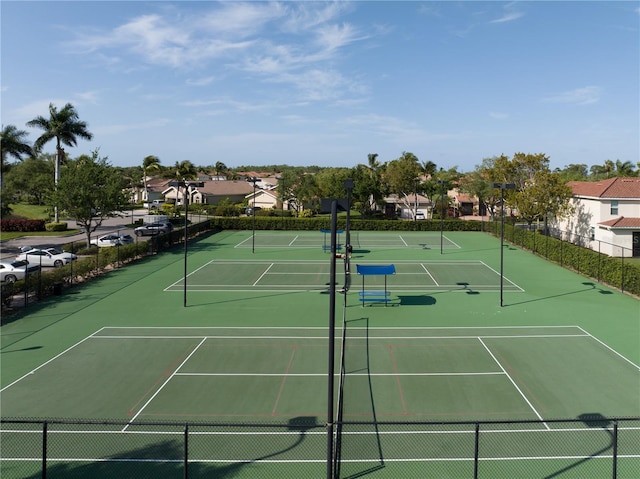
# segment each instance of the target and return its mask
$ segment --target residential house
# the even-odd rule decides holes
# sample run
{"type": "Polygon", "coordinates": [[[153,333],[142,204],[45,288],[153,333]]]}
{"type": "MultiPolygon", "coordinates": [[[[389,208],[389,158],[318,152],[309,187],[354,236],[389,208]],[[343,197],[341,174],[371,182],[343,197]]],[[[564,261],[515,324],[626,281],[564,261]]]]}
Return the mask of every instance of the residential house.
{"type": "Polygon", "coordinates": [[[574,181],[567,184],[573,191],[572,204],[575,210],[569,218],[559,219],[552,223],[552,234],[572,242],[584,245],[602,253],[612,256],[640,256],[640,178],[630,177],[617,177],[595,182],[574,181]]]}
{"type": "Polygon", "coordinates": [[[385,217],[399,217],[402,219],[414,219],[415,213],[422,213],[424,218],[431,218],[433,213],[433,205],[428,197],[418,194],[408,194],[402,197],[394,194],[384,198],[385,206],[385,217]]]}
{"type": "MultiPolygon", "coordinates": [[[[188,192],[190,204],[195,204],[218,205],[222,200],[227,200],[235,204],[242,204],[248,192],[253,192],[253,185],[245,181],[237,180],[221,180],[217,181],[208,181],[204,182],[202,187],[189,187],[188,192]]],[[[175,203],[179,205],[183,204],[184,189],[172,186],[169,186],[163,191],[166,201],[175,203]]]]}

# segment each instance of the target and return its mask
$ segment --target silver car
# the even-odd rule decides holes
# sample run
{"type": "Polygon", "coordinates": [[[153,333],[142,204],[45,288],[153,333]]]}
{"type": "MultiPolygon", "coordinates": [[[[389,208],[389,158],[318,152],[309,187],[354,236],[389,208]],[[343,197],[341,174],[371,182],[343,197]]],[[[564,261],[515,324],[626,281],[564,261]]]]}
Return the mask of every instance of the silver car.
{"type": "Polygon", "coordinates": [[[99,247],[108,247],[121,245],[130,244],[134,242],[133,236],[126,234],[108,234],[91,240],[90,244],[95,245],[99,247]]]}
{"type": "Polygon", "coordinates": [[[134,232],[138,236],[151,236],[161,234],[167,234],[170,230],[166,223],[152,223],[135,228],[134,232]]]}

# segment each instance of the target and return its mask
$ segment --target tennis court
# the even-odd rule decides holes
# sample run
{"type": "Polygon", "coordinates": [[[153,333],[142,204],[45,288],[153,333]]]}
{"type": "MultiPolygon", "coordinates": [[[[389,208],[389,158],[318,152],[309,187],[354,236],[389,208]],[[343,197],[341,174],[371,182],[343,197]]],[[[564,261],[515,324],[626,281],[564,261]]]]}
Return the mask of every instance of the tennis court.
{"type": "MultiPolygon", "coordinates": [[[[396,232],[375,232],[353,231],[350,236],[350,241],[355,250],[366,249],[399,249],[406,248],[429,249],[444,249],[453,250],[461,248],[449,235],[435,232],[414,232],[410,231],[396,232]]],[[[306,249],[318,249],[320,243],[327,251],[331,243],[329,230],[322,230],[318,232],[311,231],[303,232],[269,231],[247,232],[239,238],[235,248],[270,249],[286,248],[291,249],[301,248],[306,249]]],[[[339,230],[337,237],[338,250],[343,246],[346,239],[345,231],[339,230]]]]}
{"type": "MultiPolygon", "coordinates": [[[[261,290],[318,291],[327,290],[330,280],[330,266],[327,260],[304,261],[300,260],[271,260],[267,261],[245,260],[213,260],[194,271],[187,277],[187,288],[191,291],[220,291],[235,290],[240,291],[261,290]]],[[[396,274],[386,277],[388,287],[398,292],[453,290],[467,291],[471,290],[498,291],[500,286],[500,273],[481,261],[405,261],[395,263],[396,274]]],[[[386,279],[378,275],[365,278],[367,287],[380,287],[386,279]]],[[[184,280],[180,277],[164,291],[184,291],[184,280]]],[[[503,286],[508,291],[523,291],[506,277],[503,286]]],[[[363,260],[360,264],[371,264],[363,260]]],[[[361,276],[358,281],[365,280],[361,276]]]]}
{"type": "MultiPolygon", "coordinates": [[[[512,247],[505,250],[504,307],[498,305],[500,245],[494,238],[480,234],[451,233],[452,249],[427,248],[418,246],[426,235],[389,234],[375,233],[366,247],[354,248],[351,290],[337,294],[338,322],[333,343],[335,370],[328,375],[329,342],[330,256],[324,250],[322,233],[301,232],[301,247],[281,247],[280,243],[299,235],[274,234],[279,239],[267,248],[265,238],[242,232],[224,232],[190,244],[187,283],[188,307],[184,307],[178,292],[184,292],[182,250],[163,255],[121,270],[58,301],[50,301],[2,329],[2,418],[92,419],[106,424],[50,425],[50,445],[54,471],[83,475],[100,463],[104,477],[147,465],[156,477],[178,477],[185,423],[190,423],[190,460],[203,476],[221,471],[239,477],[319,476],[326,471],[328,378],[337,386],[331,400],[342,424],[338,432],[339,477],[423,477],[427,473],[440,477],[473,477],[473,450],[479,434],[470,424],[481,424],[482,477],[561,477],[589,477],[595,470],[610,478],[613,426],[605,418],[640,418],[640,357],[637,301],[512,247]],[[358,298],[362,278],[355,274],[355,264],[376,265],[393,263],[397,273],[386,278],[394,307],[363,307],[358,298]],[[253,251],[240,245],[255,239],[261,246],[253,251]],[[534,463],[535,475],[522,473],[534,463]]],[[[41,427],[3,423],[1,477],[32,477],[41,460],[41,427]]],[[[619,477],[640,467],[640,420],[620,422],[619,477]]],[[[343,288],[345,277],[339,261],[336,290],[343,288]]],[[[381,277],[366,278],[366,286],[380,287],[381,277]]]]}

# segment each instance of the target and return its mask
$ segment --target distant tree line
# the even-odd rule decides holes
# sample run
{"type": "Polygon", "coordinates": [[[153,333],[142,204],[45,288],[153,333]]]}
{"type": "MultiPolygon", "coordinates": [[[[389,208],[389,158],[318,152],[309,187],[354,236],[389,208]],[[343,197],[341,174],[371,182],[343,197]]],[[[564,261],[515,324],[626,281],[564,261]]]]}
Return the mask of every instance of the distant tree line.
{"type": "Polygon", "coordinates": [[[111,211],[126,209],[131,199],[126,192],[136,188],[147,189],[148,177],[187,180],[195,179],[199,172],[229,179],[238,179],[248,173],[271,173],[279,178],[278,195],[295,206],[318,207],[322,198],[345,197],[345,181],[349,178],[353,180],[354,187],[351,193],[354,207],[366,218],[376,215],[376,205],[381,205],[387,196],[394,195],[412,211],[411,199],[418,195],[426,196],[438,211],[447,211],[451,200],[445,193],[454,187],[477,198],[492,215],[501,202],[501,191],[493,187],[494,183],[514,183],[515,189],[505,191],[505,205],[515,210],[524,221],[532,222],[550,215],[559,216],[569,213],[570,190],[565,186],[568,181],[595,181],[618,176],[639,176],[640,166],[630,162],[607,160],[601,165],[571,164],[561,169],[550,170],[548,157],[542,153],[533,154],[517,152],[511,157],[503,155],[485,159],[470,172],[461,172],[455,167],[444,170],[431,161],[422,161],[412,152],[402,152],[398,158],[382,162],[375,153],[368,154],[365,162],[349,167],[290,166],[285,164],[263,165],[248,165],[230,168],[220,161],[210,165],[198,166],[187,160],[165,167],[158,156],[147,155],[138,166],[116,167],[110,164],[107,157],[101,157],[98,150],[71,159],[63,147],[76,147],[78,139],[91,140],[93,136],[85,122],[81,121],[73,105],[67,103],[61,110],[50,103],[48,117],[39,116],[25,124],[43,131],[31,146],[27,140],[28,133],[12,125],[2,126],[1,138],[0,186],[2,190],[2,217],[9,216],[11,203],[26,202],[51,206],[57,223],[59,209],[84,226],[88,236],[111,211]],[[43,153],[42,148],[52,140],[56,142],[56,154],[43,153]]]}

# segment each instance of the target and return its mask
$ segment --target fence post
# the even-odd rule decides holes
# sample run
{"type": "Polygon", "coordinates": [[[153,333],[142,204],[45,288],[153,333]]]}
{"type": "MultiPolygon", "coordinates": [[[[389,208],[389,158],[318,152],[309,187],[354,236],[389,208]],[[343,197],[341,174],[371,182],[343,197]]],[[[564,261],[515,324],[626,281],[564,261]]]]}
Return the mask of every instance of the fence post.
{"type": "Polygon", "coordinates": [[[188,430],[189,428],[188,423],[185,423],[184,432],[184,479],[188,479],[188,430]]]}
{"type": "Polygon", "coordinates": [[[624,264],[624,253],[625,249],[623,248],[621,248],[622,253],[621,260],[621,283],[620,288],[622,293],[624,293],[624,275],[625,271],[624,264]]]}
{"type": "Polygon", "coordinates": [[[618,423],[617,419],[614,423],[614,428],[612,441],[613,451],[613,469],[612,478],[615,479],[617,478],[617,468],[618,440],[617,442],[618,436],[618,423]]]}
{"type": "Polygon", "coordinates": [[[47,471],[47,421],[43,421],[43,428],[42,451],[42,479],[46,479],[47,471]]]}
{"type": "Polygon", "coordinates": [[[479,423],[475,423],[475,434],[474,467],[474,479],[478,479],[479,454],[479,423]]]}

